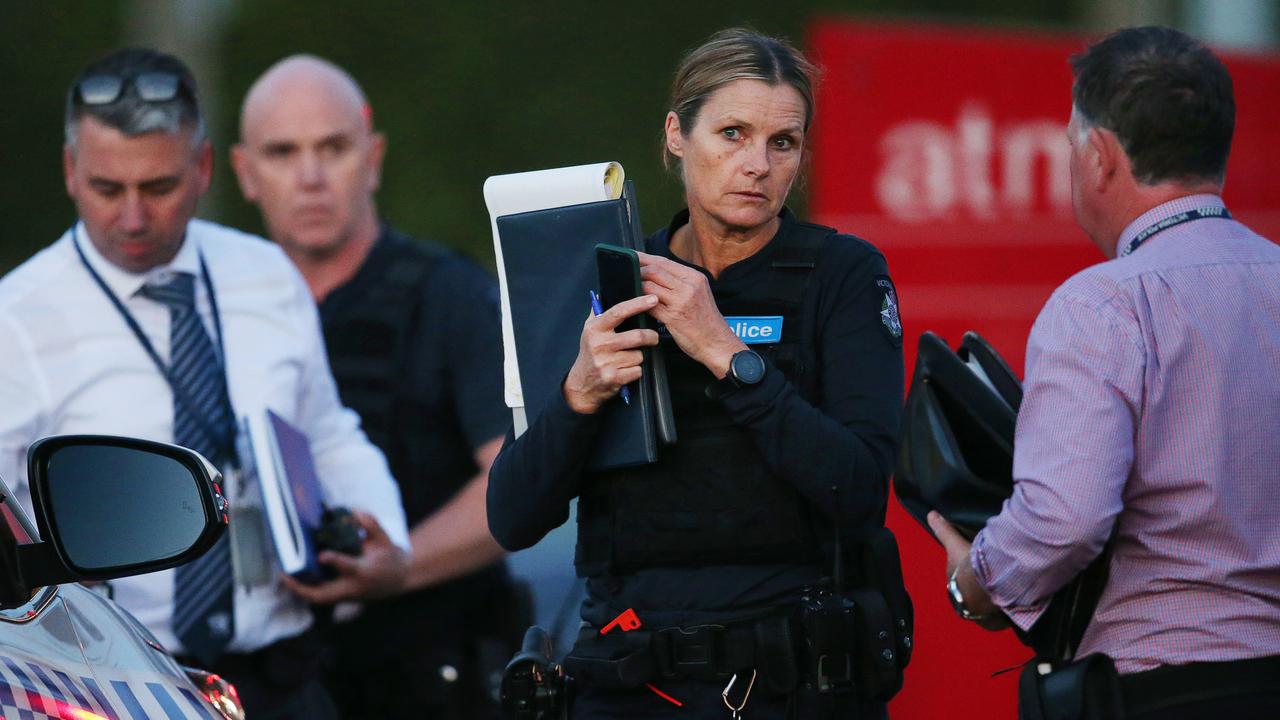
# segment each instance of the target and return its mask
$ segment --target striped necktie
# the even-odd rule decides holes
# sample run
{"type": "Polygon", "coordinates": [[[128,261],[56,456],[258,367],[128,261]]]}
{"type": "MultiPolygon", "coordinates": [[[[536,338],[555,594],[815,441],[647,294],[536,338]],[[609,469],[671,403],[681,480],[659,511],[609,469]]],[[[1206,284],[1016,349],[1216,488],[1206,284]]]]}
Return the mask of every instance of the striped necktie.
{"type": "MultiPolygon", "coordinates": [[[[170,309],[170,338],[169,381],[173,392],[174,442],[198,452],[220,467],[234,457],[235,426],[223,372],[211,340],[195,307],[193,274],[177,273],[160,282],[147,283],[138,293],[170,309]]],[[[223,537],[204,555],[176,569],[172,627],[187,653],[206,663],[214,663],[234,635],[233,579],[228,532],[223,537]]]]}

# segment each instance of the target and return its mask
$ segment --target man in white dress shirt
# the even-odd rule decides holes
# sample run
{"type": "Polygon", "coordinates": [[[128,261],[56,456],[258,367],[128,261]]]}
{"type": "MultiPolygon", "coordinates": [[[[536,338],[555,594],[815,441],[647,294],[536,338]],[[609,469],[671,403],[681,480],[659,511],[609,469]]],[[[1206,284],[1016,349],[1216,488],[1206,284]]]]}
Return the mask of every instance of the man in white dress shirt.
{"type": "MultiPolygon", "coordinates": [[[[236,469],[235,417],[269,408],[307,434],[328,504],[353,508],[368,535],[359,558],[321,554],[338,576],[329,582],[346,599],[377,597],[397,590],[404,579],[408,542],[403,509],[383,456],[362,434],[357,416],[340,404],[326,358],[314,304],[303,280],[280,248],[259,238],[192,218],[210,180],[212,158],[191,73],[177,58],[147,50],[123,50],[89,65],[70,87],[66,111],[65,183],[80,218],[61,238],[0,280],[0,337],[4,337],[5,359],[0,364],[0,476],[30,510],[25,461],[27,446],[44,435],[99,432],[175,442],[197,449],[226,470],[236,469]]],[[[332,704],[317,681],[321,651],[311,631],[310,607],[276,580],[250,587],[233,581],[228,540],[183,568],[112,582],[113,595],[180,658],[210,669],[236,684],[247,711],[255,718],[333,717],[332,704]]],[[[227,472],[231,505],[251,496],[227,472]]]]}

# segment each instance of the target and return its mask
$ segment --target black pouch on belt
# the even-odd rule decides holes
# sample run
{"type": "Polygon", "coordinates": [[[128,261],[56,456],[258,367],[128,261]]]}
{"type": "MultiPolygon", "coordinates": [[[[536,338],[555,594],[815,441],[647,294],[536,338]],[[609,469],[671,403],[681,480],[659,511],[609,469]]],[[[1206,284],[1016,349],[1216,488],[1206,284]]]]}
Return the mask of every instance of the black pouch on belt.
{"type": "Polygon", "coordinates": [[[858,695],[864,699],[887,702],[902,688],[903,674],[898,662],[895,624],[887,602],[883,594],[876,589],[854,591],[847,594],[854,604],[855,630],[855,640],[853,658],[858,680],[858,695]]]}
{"type": "Polygon", "coordinates": [[[852,653],[859,698],[886,703],[903,687],[904,671],[910,660],[913,648],[914,620],[913,607],[903,581],[899,551],[895,538],[885,527],[853,544],[849,557],[852,562],[854,583],[844,594],[852,602],[854,619],[854,639],[852,653]]]}
{"type": "Polygon", "coordinates": [[[1019,720],[1123,720],[1124,714],[1118,674],[1111,658],[1103,654],[1092,654],[1068,664],[1056,666],[1052,663],[1033,661],[1022,670],[1019,681],[1019,720]]]}
{"type": "Polygon", "coordinates": [[[759,675],[758,686],[763,695],[774,697],[779,697],[794,691],[799,682],[799,672],[795,651],[796,645],[791,632],[791,623],[785,615],[757,620],[754,626],[756,646],[756,669],[759,675]]]}
{"type": "Polygon", "coordinates": [[[654,677],[655,667],[650,646],[652,633],[646,630],[614,631],[602,636],[595,628],[585,627],[563,664],[571,677],[587,686],[609,689],[634,689],[642,686],[654,677]]]}

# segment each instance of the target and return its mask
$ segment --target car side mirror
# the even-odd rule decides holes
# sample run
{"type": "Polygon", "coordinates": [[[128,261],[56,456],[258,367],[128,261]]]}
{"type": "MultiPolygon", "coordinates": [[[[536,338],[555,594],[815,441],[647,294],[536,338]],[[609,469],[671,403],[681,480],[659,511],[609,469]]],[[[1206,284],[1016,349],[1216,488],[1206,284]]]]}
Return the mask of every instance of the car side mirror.
{"type": "MultiPolygon", "coordinates": [[[[25,598],[35,588],[72,581],[101,580],[152,572],[177,566],[201,555],[219,539],[228,525],[228,505],[220,489],[221,475],[205,458],[190,449],[168,444],[121,437],[71,435],[47,438],[34,444],[28,452],[28,476],[41,542],[16,546],[16,564],[25,598]]],[[[3,597],[0,602],[6,605],[17,598],[3,597]]]]}

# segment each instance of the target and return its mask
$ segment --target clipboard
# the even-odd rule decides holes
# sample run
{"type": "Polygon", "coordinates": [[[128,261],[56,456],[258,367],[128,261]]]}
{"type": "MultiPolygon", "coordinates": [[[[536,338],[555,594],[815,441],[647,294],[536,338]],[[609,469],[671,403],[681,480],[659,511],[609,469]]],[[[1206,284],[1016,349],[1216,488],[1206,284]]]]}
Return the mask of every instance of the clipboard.
{"type": "MultiPolygon", "coordinates": [[[[495,220],[500,240],[525,410],[531,424],[554,401],[577,354],[583,321],[590,315],[589,291],[598,288],[594,246],[599,243],[642,249],[643,238],[637,237],[638,219],[633,185],[627,182],[621,198],[501,216],[495,220]]],[[[662,443],[676,438],[664,368],[652,361],[662,353],[650,353],[630,406],[615,397],[602,408],[601,430],[589,455],[586,470],[595,471],[656,462],[660,427],[662,443]]]]}

